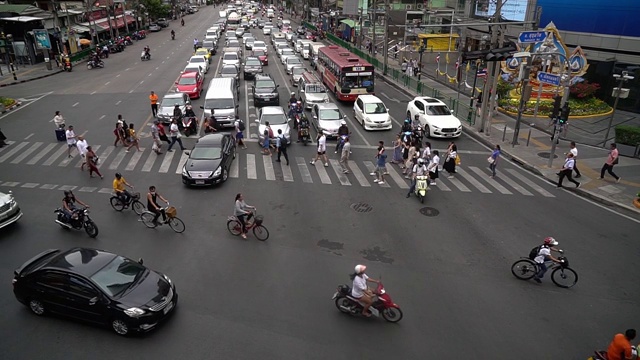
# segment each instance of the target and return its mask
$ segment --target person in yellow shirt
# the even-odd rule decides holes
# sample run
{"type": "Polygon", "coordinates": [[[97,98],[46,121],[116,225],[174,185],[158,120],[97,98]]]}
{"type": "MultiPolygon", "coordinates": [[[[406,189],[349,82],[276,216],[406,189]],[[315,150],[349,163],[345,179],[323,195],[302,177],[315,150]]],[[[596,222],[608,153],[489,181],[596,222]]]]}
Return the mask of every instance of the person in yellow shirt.
{"type": "Polygon", "coordinates": [[[158,107],[158,98],[157,94],[154,93],[154,91],[151,91],[149,98],[151,105],[152,113],[154,117],[157,117],[158,107]]]}
{"type": "Polygon", "coordinates": [[[120,173],[116,173],[113,182],[113,189],[116,194],[121,200],[125,204],[125,208],[128,207],[129,202],[132,196],[126,189],[126,185],[132,189],[134,187],[128,183],[120,173]]]}

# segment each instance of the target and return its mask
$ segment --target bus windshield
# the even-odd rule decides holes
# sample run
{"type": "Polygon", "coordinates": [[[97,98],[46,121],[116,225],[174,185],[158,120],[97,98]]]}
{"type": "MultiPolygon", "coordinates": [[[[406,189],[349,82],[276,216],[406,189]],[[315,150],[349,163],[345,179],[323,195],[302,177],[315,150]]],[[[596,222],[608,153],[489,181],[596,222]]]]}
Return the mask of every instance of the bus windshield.
{"type": "MultiPolygon", "coordinates": [[[[350,76],[343,75],[340,79],[340,83],[343,88],[363,88],[370,87],[374,85],[374,75],[361,75],[358,72],[358,76],[350,76]]],[[[349,75],[355,74],[353,73],[349,73],[349,75]]],[[[372,74],[369,71],[368,74],[372,74]]]]}

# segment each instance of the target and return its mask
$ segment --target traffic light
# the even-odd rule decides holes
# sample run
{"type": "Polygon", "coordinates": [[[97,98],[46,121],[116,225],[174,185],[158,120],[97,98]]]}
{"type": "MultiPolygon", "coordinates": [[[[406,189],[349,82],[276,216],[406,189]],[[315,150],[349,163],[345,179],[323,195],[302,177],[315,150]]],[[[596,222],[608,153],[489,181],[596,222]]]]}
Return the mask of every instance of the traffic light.
{"type": "Polygon", "coordinates": [[[565,124],[568,120],[570,113],[570,108],[568,104],[569,103],[565,103],[560,112],[560,115],[558,119],[558,123],[561,125],[565,124]]]}
{"type": "Polygon", "coordinates": [[[555,96],[554,99],[554,103],[552,111],[550,115],[548,116],[552,119],[554,119],[558,117],[559,116],[561,101],[561,97],[559,96],[555,96]]]}
{"type": "Polygon", "coordinates": [[[503,61],[511,57],[514,53],[518,51],[518,49],[514,42],[508,42],[505,47],[487,50],[483,50],[467,52],[462,52],[462,62],[465,62],[469,60],[475,60],[479,59],[488,62],[492,62],[503,61]]]}

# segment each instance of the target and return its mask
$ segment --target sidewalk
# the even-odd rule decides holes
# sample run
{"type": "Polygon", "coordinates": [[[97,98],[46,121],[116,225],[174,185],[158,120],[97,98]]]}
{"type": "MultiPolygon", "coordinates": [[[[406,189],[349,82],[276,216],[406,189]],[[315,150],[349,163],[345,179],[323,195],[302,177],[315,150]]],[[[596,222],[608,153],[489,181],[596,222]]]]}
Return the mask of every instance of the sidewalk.
{"type": "Polygon", "coordinates": [[[63,70],[56,67],[55,61],[52,61],[52,70],[47,70],[45,62],[33,65],[17,65],[17,70],[14,65],[15,72],[13,73],[11,71],[6,64],[0,64],[0,67],[2,72],[2,76],[0,76],[0,87],[3,87],[22,83],[35,80],[54,75],[63,71],[63,70]]]}
{"type": "MultiPolygon", "coordinates": [[[[569,152],[569,141],[562,139],[556,149],[552,167],[548,166],[551,147],[550,135],[538,127],[543,119],[523,118],[520,129],[517,146],[512,144],[516,119],[498,112],[491,120],[490,131],[485,133],[478,130],[480,124],[471,125],[461,118],[465,133],[492,148],[497,144],[501,146],[503,156],[519,164],[524,168],[543,177],[555,185],[558,179],[556,174],[564,163],[564,153],[569,152]]],[[[606,174],[603,180],[599,180],[600,170],[609,152],[603,148],[587,145],[577,139],[579,153],[577,164],[582,176],[577,180],[581,182],[581,187],[577,189],[565,179],[564,187],[568,190],[606,205],[626,210],[635,214],[640,214],[640,210],[633,205],[633,201],[640,188],[640,159],[636,158],[620,157],[619,164],[615,166],[614,171],[621,179],[618,184],[610,175],[606,174]]],[[[426,85],[437,90],[443,95],[457,96],[455,89],[424,76],[421,81],[426,85]]],[[[419,96],[414,91],[377,70],[378,78],[412,97],[419,96]]],[[[399,71],[399,65],[397,61],[389,59],[388,65],[399,71]]],[[[468,104],[470,99],[468,95],[461,93],[459,98],[468,104]]],[[[298,25],[300,20],[291,21],[298,25]]],[[[378,55],[378,59],[382,61],[382,56],[378,55]]],[[[569,137],[573,137],[570,129],[569,137]]]]}

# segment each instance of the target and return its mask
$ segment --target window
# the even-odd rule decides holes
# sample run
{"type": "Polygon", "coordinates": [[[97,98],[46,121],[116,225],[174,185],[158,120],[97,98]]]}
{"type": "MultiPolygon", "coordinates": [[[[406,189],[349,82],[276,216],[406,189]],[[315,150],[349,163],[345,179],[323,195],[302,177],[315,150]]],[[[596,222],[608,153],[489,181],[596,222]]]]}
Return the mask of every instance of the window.
{"type": "Polygon", "coordinates": [[[104,292],[110,296],[115,296],[127,290],[132,285],[139,280],[142,275],[147,271],[145,267],[136,262],[130,260],[120,256],[118,256],[103,268],[90,277],[104,292]]]}
{"type": "Polygon", "coordinates": [[[211,160],[220,159],[222,154],[221,148],[215,147],[194,147],[190,155],[190,159],[203,160],[211,160]]]}
{"type": "Polygon", "coordinates": [[[234,100],[230,98],[226,99],[220,98],[218,99],[210,99],[205,102],[205,108],[210,110],[214,110],[231,109],[235,107],[234,100]]]}
{"type": "Polygon", "coordinates": [[[418,101],[414,101],[415,107],[420,111],[424,111],[424,104],[423,106],[422,102],[418,101]]]}
{"type": "Polygon", "coordinates": [[[356,101],[356,104],[359,110],[362,111],[363,109],[363,105],[362,100],[358,98],[356,101]]]}
{"type": "Polygon", "coordinates": [[[48,272],[40,275],[36,280],[38,284],[53,288],[59,290],[64,290],[68,285],[69,280],[69,276],[65,274],[48,272]]]}
{"type": "Polygon", "coordinates": [[[74,295],[90,299],[98,295],[96,290],[85,280],[76,276],[70,276],[69,291],[74,295]]]}
{"type": "Polygon", "coordinates": [[[365,112],[368,114],[383,114],[387,112],[385,107],[384,104],[380,103],[369,103],[365,105],[365,112]]]}
{"type": "Polygon", "coordinates": [[[447,115],[451,115],[451,113],[447,106],[443,105],[440,105],[436,106],[431,106],[427,107],[426,115],[438,116],[447,115]]]}
{"type": "Polygon", "coordinates": [[[178,84],[181,85],[195,85],[196,83],[196,78],[194,77],[181,77],[178,84]]]}

